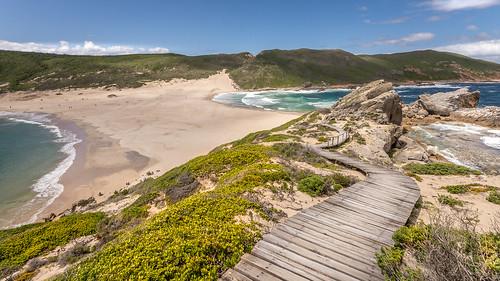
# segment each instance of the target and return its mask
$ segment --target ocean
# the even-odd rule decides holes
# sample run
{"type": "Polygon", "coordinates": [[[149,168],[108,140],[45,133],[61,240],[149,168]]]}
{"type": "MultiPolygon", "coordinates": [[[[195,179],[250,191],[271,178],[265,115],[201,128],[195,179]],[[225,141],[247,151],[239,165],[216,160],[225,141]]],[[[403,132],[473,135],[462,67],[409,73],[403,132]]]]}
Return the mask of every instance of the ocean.
{"type": "MultiPolygon", "coordinates": [[[[299,112],[305,112],[321,108],[326,108],[332,106],[336,101],[350,92],[350,89],[330,89],[324,90],[271,91],[223,93],[215,96],[213,100],[217,102],[235,106],[259,108],[266,110],[273,110],[299,112]]],[[[416,100],[420,94],[453,91],[460,88],[467,87],[471,90],[480,90],[481,96],[479,106],[500,106],[500,83],[453,83],[449,84],[441,84],[418,86],[399,86],[394,88],[401,97],[402,102],[407,104],[416,100]]]]}
{"type": "MultiPolygon", "coordinates": [[[[500,173],[500,131],[473,125],[460,123],[452,124],[437,123],[431,125],[415,127],[410,136],[434,150],[451,162],[485,171],[500,173]]],[[[283,111],[304,112],[332,106],[336,101],[351,91],[347,89],[332,89],[334,90],[271,91],[249,92],[223,93],[214,97],[214,101],[235,106],[283,111]]],[[[500,106],[500,83],[452,83],[443,84],[412,86],[399,86],[395,87],[396,92],[400,95],[402,102],[408,104],[417,100],[418,96],[425,93],[433,94],[440,92],[449,92],[466,86],[471,90],[479,90],[481,95],[478,107],[491,106],[500,106]]]]}
{"type": "Polygon", "coordinates": [[[38,114],[20,114],[0,113],[0,229],[15,225],[33,222],[37,219],[39,214],[63,191],[63,187],[59,182],[60,178],[73,162],[76,155],[74,145],[80,141],[73,133],[59,128],[48,115],[38,114]]]}

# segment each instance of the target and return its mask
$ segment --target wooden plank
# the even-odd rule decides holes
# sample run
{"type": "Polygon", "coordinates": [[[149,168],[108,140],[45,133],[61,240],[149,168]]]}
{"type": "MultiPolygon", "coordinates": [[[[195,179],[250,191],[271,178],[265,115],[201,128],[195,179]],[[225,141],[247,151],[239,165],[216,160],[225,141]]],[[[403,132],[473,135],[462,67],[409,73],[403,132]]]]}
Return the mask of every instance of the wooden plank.
{"type": "Polygon", "coordinates": [[[279,279],[286,280],[309,281],[305,276],[308,274],[303,273],[304,276],[295,273],[290,270],[285,269],[289,267],[287,265],[284,269],[275,263],[270,262],[253,255],[244,255],[241,260],[246,262],[264,270],[272,274],[272,275],[279,276],[279,279]]]}
{"type": "MultiPolygon", "coordinates": [[[[384,280],[373,255],[384,245],[392,245],[392,233],[405,223],[420,195],[418,187],[412,179],[394,170],[381,167],[348,157],[340,153],[322,150],[320,146],[308,146],[310,150],[331,161],[360,170],[367,175],[366,180],[355,184],[348,188],[342,190],[332,197],[310,208],[303,210],[276,227],[257,244],[250,255],[246,254],[235,268],[223,274],[223,280],[384,280]]],[[[331,139],[332,143],[341,142],[340,130],[339,137],[331,139]]]]}
{"type": "Polygon", "coordinates": [[[312,239],[304,233],[294,236],[293,232],[288,232],[286,228],[280,228],[282,229],[277,229],[272,233],[277,237],[282,238],[287,241],[298,245],[302,247],[313,247],[321,249],[325,251],[329,251],[333,254],[326,255],[330,258],[339,260],[340,262],[349,264],[352,266],[364,266],[369,267],[373,265],[374,259],[367,258],[366,255],[362,256],[351,251],[343,246],[337,245],[333,245],[326,240],[312,239]]]}
{"type": "Polygon", "coordinates": [[[253,281],[253,280],[240,273],[235,270],[231,269],[228,269],[221,278],[221,280],[226,281],[253,281]]]}
{"type": "Polygon", "coordinates": [[[295,222],[284,224],[277,226],[276,230],[285,231],[292,235],[299,236],[313,243],[319,243],[320,240],[322,244],[326,244],[330,248],[338,248],[343,250],[347,254],[354,257],[354,258],[359,257],[360,261],[363,260],[374,258],[374,254],[376,251],[372,248],[367,248],[361,243],[359,247],[358,244],[352,240],[340,239],[336,236],[332,236],[325,233],[319,232],[315,230],[308,226],[301,228],[299,224],[298,226],[295,222]]]}
{"type": "Polygon", "coordinates": [[[373,251],[373,255],[380,247],[380,245],[377,245],[363,236],[340,229],[336,228],[326,227],[322,224],[313,220],[306,219],[302,221],[305,218],[294,217],[294,220],[288,220],[286,224],[300,230],[306,228],[310,231],[312,231],[330,236],[336,239],[342,240],[345,242],[351,242],[354,247],[361,248],[367,251],[373,251]]]}
{"type": "Polygon", "coordinates": [[[242,257],[242,258],[237,267],[237,268],[234,269],[241,274],[242,274],[248,278],[252,279],[254,281],[279,281],[284,280],[286,279],[282,279],[277,276],[250,263],[246,262],[244,258],[247,254],[242,257]]]}
{"type": "Polygon", "coordinates": [[[331,278],[321,273],[310,268],[296,260],[289,259],[286,255],[282,255],[264,248],[265,247],[255,247],[251,254],[261,258],[277,264],[284,268],[286,268],[291,271],[300,274],[307,274],[309,280],[331,280],[331,278]]]}
{"type": "Polygon", "coordinates": [[[388,246],[392,244],[390,240],[386,239],[382,241],[380,238],[380,233],[376,234],[372,232],[368,231],[357,226],[350,226],[346,224],[336,221],[330,221],[324,218],[318,218],[312,214],[308,214],[303,212],[290,219],[297,220],[303,220],[304,223],[307,223],[308,220],[314,220],[322,224],[327,228],[331,227],[332,228],[336,228],[344,231],[352,235],[356,235],[365,239],[371,239],[372,243],[377,242],[388,246]]]}
{"type": "Polygon", "coordinates": [[[341,280],[345,280],[349,279],[354,280],[361,280],[366,279],[370,275],[359,269],[354,268],[325,256],[317,252],[312,251],[308,249],[289,242],[271,234],[264,236],[263,240],[274,245],[284,248],[307,259],[315,261],[338,272],[334,275],[342,276],[341,280]]]}
{"type": "MultiPolygon", "coordinates": [[[[372,215],[372,216],[357,212],[352,211],[345,209],[337,208],[335,209],[329,209],[329,214],[349,220],[349,219],[357,221],[364,224],[373,226],[387,230],[392,232],[399,228],[400,226],[390,221],[386,220],[380,220],[376,217],[372,215]]],[[[319,210],[323,210],[323,205],[318,205],[308,211],[315,212],[319,210]]]]}

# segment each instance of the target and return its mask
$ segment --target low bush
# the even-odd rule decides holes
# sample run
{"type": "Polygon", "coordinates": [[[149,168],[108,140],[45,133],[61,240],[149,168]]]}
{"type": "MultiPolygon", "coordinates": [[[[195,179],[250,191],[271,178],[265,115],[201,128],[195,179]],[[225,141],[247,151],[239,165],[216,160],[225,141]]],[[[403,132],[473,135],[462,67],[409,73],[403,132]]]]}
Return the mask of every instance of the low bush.
{"type": "Polygon", "coordinates": [[[480,173],[479,171],[471,169],[467,167],[462,166],[451,163],[435,162],[437,163],[428,163],[424,164],[416,163],[411,163],[404,166],[403,167],[406,171],[417,174],[424,175],[471,175],[471,174],[475,175],[479,175],[480,173]]]}
{"type": "Polygon", "coordinates": [[[91,247],[85,245],[80,243],[76,244],[72,248],[65,252],[61,254],[58,258],[58,262],[62,265],[72,264],[79,260],[84,256],[89,253],[91,253],[91,247]]]}
{"type": "Polygon", "coordinates": [[[468,212],[455,212],[451,214],[438,213],[430,218],[430,225],[418,225],[400,228],[393,236],[395,243],[393,247],[385,247],[376,255],[377,263],[388,280],[454,280],[459,281],[482,280],[497,280],[500,275],[500,234],[496,232],[481,233],[477,231],[477,221],[468,212]]]}
{"type": "Polygon", "coordinates": [[[20,230],[6,230],[0,241],[0,270],[4,276],[29,260],[56,248],[58,246],[64,245],[76,238],[96,233],[97,225],[105,216],[103,213],[86,213],[84,214],[78,213],[63,217],[54,221],[25,226],[20,227],[20,230]]]}
{"type": "Polygon", "coordinates": [[[493,191],[497,189],[496,187],[492,186],[479,184],[477,183],[472,183],[474,184],[454,185],[450,185],[442,187],[442,189],[446,189],[449,193],[454,194],[461,194],[469,192],[480,192],[493,191]]]}
{"type": "Polygon", "coordinates": [[[500,204],[500,192],[496,190],[492,190],[494,191],[490,191],[486,199],[490,202],[496,204],[500,204]]]}
{"type": "Polygon", "coordinates": [[[438,202],[444,205],[447,205],[451,207],[461,206],[465,205],[463,201],[447,195],[438,195],[438,202]]]}
{"type": "Polygon", "coordinates": [[[299,181],[298,188],[298,190],[308,194],[314,197],[319,196],[325,194],[327,190],[327,186],[325,182],[321,176],[315,175],[311,175],[299,181]]]}
{"type": "Polygon", "coordinates": [[[280,142],[288,140],[296,140],[300,139],[296,136],[281,134],[272,134],[262,139],[262,142],[280,142]]]}

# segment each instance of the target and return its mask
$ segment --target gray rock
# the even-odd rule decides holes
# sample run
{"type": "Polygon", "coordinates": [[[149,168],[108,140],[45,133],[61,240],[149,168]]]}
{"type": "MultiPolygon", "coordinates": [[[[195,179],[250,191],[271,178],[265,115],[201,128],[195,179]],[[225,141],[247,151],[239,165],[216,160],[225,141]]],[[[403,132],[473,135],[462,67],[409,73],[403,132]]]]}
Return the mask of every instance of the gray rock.
{"type": "Polygon", "coordinates": [[[462,88],[452,92],[442,93],[438,93],[431,95],[428,94],[420,95],[418,100],[416,102],[405,108],[405,116],[418,118],[422,116],[425,117],[426,113],[432,115],[448,116],[452,113],[460,109],[469,108],[474,108],[477,106],[480,96],[480,92],[478,91],[471,92],[466,88],[462,88]]]}
{"type": "Polygon", "coordinates": [[[382,124],[392,123],[398,125],[400,125],[402,121],[402,107],[399,96],[393,89],[392,83],[386,82],[383,80],[378,80],[369,83],[353,91],[338,101],[332,108],[332,117],[345,117],[350,116],[356,118],[368,118],[382,124]]]}
{"type": "Polygon", "coordinates": [[[450,115],[454,120],[467,122],[471,122],[476,124],[480,124],[484,126],[492,127],[496,127],[496,128],[500,127],[500,107],[492,106],[487,107],[477,108],[470,109],[472,108],[461,109],[453,112],[452,111],[450,115]]]}

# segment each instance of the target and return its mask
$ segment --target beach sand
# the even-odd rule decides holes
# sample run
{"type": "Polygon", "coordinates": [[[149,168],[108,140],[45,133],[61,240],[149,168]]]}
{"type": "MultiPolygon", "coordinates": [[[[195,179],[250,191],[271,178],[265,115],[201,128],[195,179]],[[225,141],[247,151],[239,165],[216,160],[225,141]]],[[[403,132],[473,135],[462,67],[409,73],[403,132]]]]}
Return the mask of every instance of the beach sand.
{"type": "Polygon", "coordinates": [[[233,107],[212,102],[211,98],[218,93],[236,90],[232,81],[226,73],[219,73],[208,78],[196,80],[175,80],[168,82],[154,82],[139,88],[125,89],[90,89],[49,91],[25,93],[8,93],[0,96],[0,111],[23,112],[41,112],[53,114],[63,128],[75,131],[84,141],[76,145],[78,155],[73,165],[61,179],[65,190],[43,213],[40,217],[46,216],[52,212],[57,213],[69,207],[78,200],[92,196],[101,201],[128,183],[133,184],[145,177],[146,172],[151,171],[158,175],[199,155],[205,154],[217,146],[242,137],[251,132],[271,128],[296,118],[298,114],[267,111],[233,107]]]}

